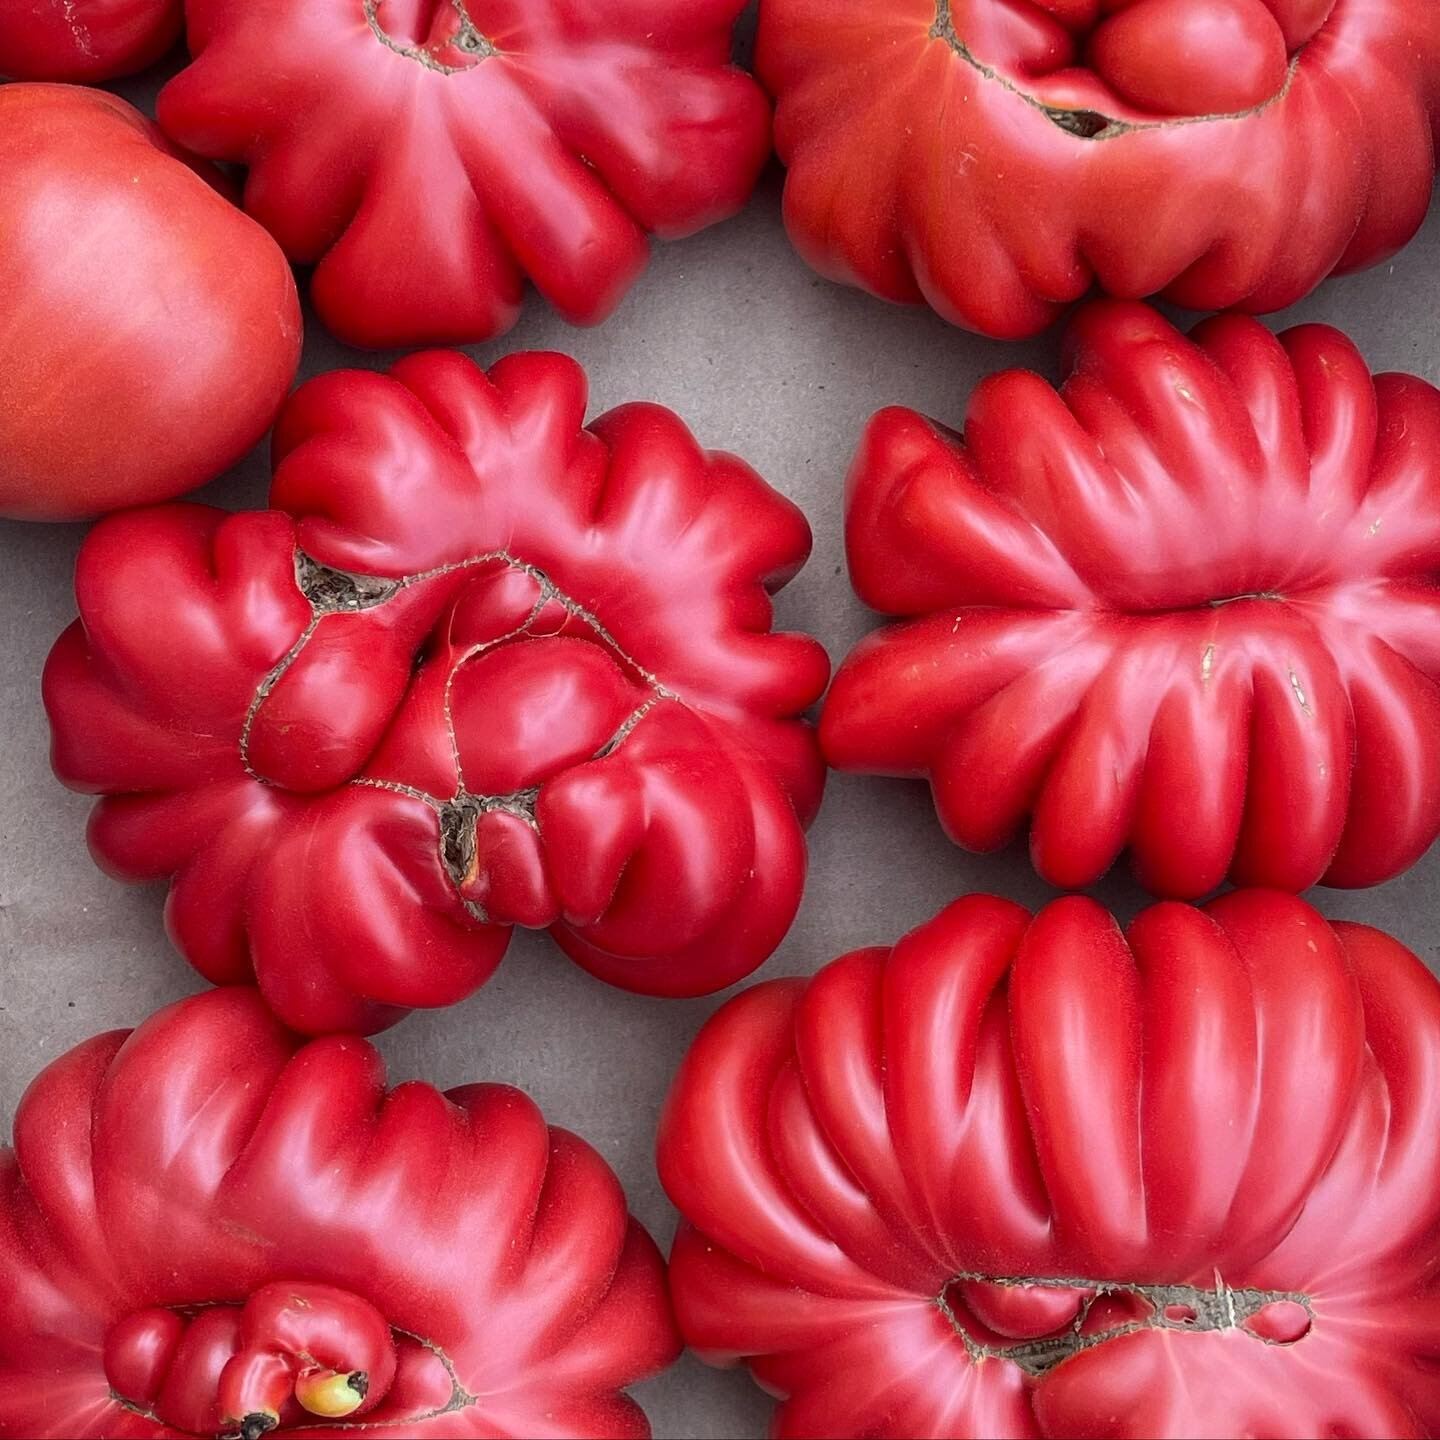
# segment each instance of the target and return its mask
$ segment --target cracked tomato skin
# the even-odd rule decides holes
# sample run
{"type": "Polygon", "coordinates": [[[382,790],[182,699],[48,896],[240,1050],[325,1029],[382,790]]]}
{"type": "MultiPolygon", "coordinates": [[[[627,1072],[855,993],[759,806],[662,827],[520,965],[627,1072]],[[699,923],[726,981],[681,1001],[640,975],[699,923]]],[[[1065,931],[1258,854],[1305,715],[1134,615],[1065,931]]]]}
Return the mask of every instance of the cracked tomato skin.
{"type": "Polygon", "coordinates": [[[291,270],[271,238],[227,199],[219,172],[176,150],[143,114],[114,96],[82,87],[19,83],[0,87],[0,370],[0,516],[63,521],[171,497],[211,481],[248,452],[269,428],[295,377],[303,338],[300,306],[291,270]]]}
{"type": "Polygon", "coordinates": [[[595,325],[611,313],[648,263],[649,237],[680,238],[734,214],[748,198],[771,146],[769,105],[756,81],[731,63],[731,31],[745,0],[187,0],[188,39],[195,61],[161,92],[157,114],[166,132],[197,153],[249,166],[245,203],[297,263],[316,266],[311,296],[324,323],[343,341],[372,348],[481,341],[507,331],[517,318],[527,281],[571,324],[595,325]]]}
{"type": "Polygon", "coordinates": [[[1432,196],[1440,108],[1440,9],[1429,0],[763,0],[757,57],[758,72],[776,99],[776,144],[789,172],[785,194],[786,225],[803,256],[824,275],[899,303],[927,303],[949,321],[1002,339],[1036,334],[1094,287],[1126,299],[1157,294],[1194,309],[1277,310],[1301,298],[1331,274],[1375,264],[1405,244],[1420,226],[1432,196]]]}
{"type": "Polygon", "coordinates": [[[131,512],[96,527],[77,562],[78,622],[57,642],[44,675],[56,772],[69,786],[102,795],[89,832],[99,863],[130,881],[173,878],[167,920],[180,950],[215,984],[255,978],[284,1021],[302,1032],[380,1028],[413,1007],[453,1004],[485,982],[516,925],[549,929],[573,959],[610,983],[661,996],[707,993],[748,974],[771,953],[794,919],[806,871],[803,828],[818,807],[825,773],[812,729],[799,718],[824,690],[829,661],[810,637],[773,633],[770,595],[804,564],[811,538],[803,515],[736,458],[703,451],[673,413],[646,404],[617,409],[585,430],[586,381],[576,363],[558,355],[515,355],[486,373],[455,351],[406,358],[387,375],[335,372],[301,387],[277,424],[272,509],[235,515],[188,504],[131,512]]]}
{"type": "Polygon", "coordinates": [[[840,958],[811,979],[763,983],[733,999],[706,1025],[680,1068],[658,1138],[661,1179],[682,1214],[669,1272],[683,1337],[711,1363],[743,1362],[780,1401],[772,1433],[786,1437],[938,1437],[1425,1436],[1440,1433],[1440,986],[1411,953],[1377,930],[1327,921],[1295,896],[1235,891],[1201,909],[1166,901],[1141,914],[1126,933],[1091,899],[1062,898],[1035,916],[1007,900],[968,896],[898,942],[840,958]]]}
{"type": "Polygon", "coordinates": [[[140,71],[162,57],[179,38],[183,23],[183,0],[14,0],[0,8],[0,75],[19,80],[95,83],[140,71]]]}
{"type": "Polygon", "coordinates": [[[1440,391],[1406,374],[1371,375],[1353,344],[1335,329],[1306,325],[1279,336],[1237,314],[1211,318],[1185,337],[1138,302],[1099,302],[1079,312],[1068,334],[1059,391],[1025,371],[991,376],[974,392],[962,436],[904,409],[884,410],[872,420],[849,479],[847,541],[852,580],[865,603],[900,620],[864,639],[839,670],[822,718],[822,745],[836,768],[929,778],[944,828],[960,845],[983,852],[1006,844],[1029,819],[1031,855],[1042,876],[1062,887],[1084,887],[1103,874],[1127,845],[1139,880],[1155,894],[1194,899],[1230,880],[1285,889],[1376,885],[1409,867],[1440,833],[1440,391]]]}
{"type": "Polygon", "coordinates": [[[664,1368],[679,1352],[659,1251],[628,1211],[617,1177],[584,1140],[548,1125],[530,1098],[506,1085],[470,1085],[444,1094],[420,1082],[387,1089],[384,1063],[368,1043],[346,1035],[305,1042],[281,1027],[252,987],[228,987],[168,1006],[136,1030],[96,1036],[54,1062],[32,1083],[15,1114],[14,1147],[0,1153],[0,1436],[19,1440],[216,1435],[226,1433],[333,1436],[337,1419],[404,1436],[649,1436],[648,1422],[623,1388],[664,1368]]]}

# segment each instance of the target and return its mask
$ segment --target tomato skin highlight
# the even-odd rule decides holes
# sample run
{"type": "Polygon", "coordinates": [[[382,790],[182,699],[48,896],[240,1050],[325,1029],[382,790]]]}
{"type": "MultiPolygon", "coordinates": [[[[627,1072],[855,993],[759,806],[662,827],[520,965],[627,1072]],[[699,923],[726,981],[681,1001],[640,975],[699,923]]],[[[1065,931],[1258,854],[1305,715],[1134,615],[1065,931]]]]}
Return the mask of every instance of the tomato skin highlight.
{"type": "Polygon", "coordinates": [[[0,8],[0,76],[20,81],[95,83],[134,73],[159,60],[179,38],[183,27],[183,0],[19,0],[0,8]]]}
{"type": "Polygon", "coordinates": [[[1327,920],[1297,896],[1241,889],[1202,907],[1157,903],[1125,929],[1095,901],[1072,895],[1033,914],[1006,899],[971,894],[889,946],[846,954],[811,976],[753,985],[707,1021],[680,1067],[663,1111],[656,1152],[661,1181],[683,1217],[670,1256],[670,1285],[683,1337],[709,1364],[744,1365],[779,1403],[769,1433],[784,1440],[1068,1440],[1073,1437],[1432,1435],[1440,1431],[1440,1376],[1433,1365],[1440,1301],[1440,983],[1404,945],[1368,926],[1327,920]]]}
{"type": "Polygon", "coordinates": [[[180,154],[141,113],[109,94],[67,85],[13,84],[0,87],[0,363],[7,379],[0,400],[0,515],[33,520],[71,520],[174,496],[211,481],[246,454],[269,428],[297,370],[303,333],[298,297],[289,266],[273,241],[227,199],[219,173],[180,154]]]}
{"type": "Polygon", "coordinates": [[[223,987],[165,1007],[134,1030],[95,1036],[54,1061],[31,1083],[16,1111],[13,1148],[0,1146],[0,1312],[0,1438],[13,1440],[232,1434],[241,1430],[320,1440],[342,1419],[402,1436],[547,1435],[644,1440],[651,1428],[625,1388],[666,1368],[680,1352],[657,1247],[629,1210],[618,1177],[587,1142],[548,1123],[529,1096],[505,1084],[472,1084],[443,1093],[420,1081],[391,1087],[378,1052],[352,1035],[307,1042],[282,1028],[253,987],[223,987]]]}

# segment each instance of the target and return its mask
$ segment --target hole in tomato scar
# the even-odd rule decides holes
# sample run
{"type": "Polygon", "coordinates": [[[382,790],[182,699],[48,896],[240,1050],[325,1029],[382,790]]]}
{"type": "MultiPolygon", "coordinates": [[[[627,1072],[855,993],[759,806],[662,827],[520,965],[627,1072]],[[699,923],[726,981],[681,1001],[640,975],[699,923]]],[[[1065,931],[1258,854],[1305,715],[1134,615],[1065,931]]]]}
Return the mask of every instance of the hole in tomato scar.
{"type": "Polygon", "coordinates": [[[1044,107],[1044,113],[1058,128],[1075,137],[1085,139],[1096,139],[1117,124],[1112,118],[1093,110],[1077,110],[1054,107],[1044,107]]]}
{"type": "Polygon", "coordinates": [[[403,587],[399,581],[347,572],[324,565],[302,551],[297,551],[295,558],[297,585],[318,615],[347,612],[352,613],[376,607],[391,599],[403,587]]]}
{"type": "Polygon", "coordinates": [[[1189,1304],[1168,1304],[1164,1310],[1165,1319],[1174,1324],[1187,1325],[1196,1323],[1197,1313],[1194,1307],[1189,1304]]]}
{"type": "Polygon", "coordinates": [[[1312,1314],[1302,1305],[1288,1299],[1267,1304],[1244,1321],[1244,1328],[1259,1338],[1273,1344],[1285,1345],[1294,1344],[1309,1334],[1313,1324],[1312,1314]]]}

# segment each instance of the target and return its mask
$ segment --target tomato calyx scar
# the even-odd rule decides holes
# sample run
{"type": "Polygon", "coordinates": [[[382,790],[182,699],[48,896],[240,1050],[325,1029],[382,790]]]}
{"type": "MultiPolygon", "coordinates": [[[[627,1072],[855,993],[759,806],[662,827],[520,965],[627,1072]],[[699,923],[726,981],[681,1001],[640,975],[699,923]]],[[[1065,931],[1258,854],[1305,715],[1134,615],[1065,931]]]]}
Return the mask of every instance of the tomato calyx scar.
{"type": "Polygon", "coordinates": [[[449,76],[467,73],[482,61],[500,55],[499,49],[477,27],[469,14],[465,0],[440,0],[428,35],[404,39],[390,33],[381,20],[380,9],[385,0],[362,0],[365,18],[376,39],[388,49],[436,73],[449,76]]]}
{"type": "Polygon", "coordinates": [[[557,613],[606,651],[643,692],[637,705],[588,759],[601,762],[616,753],[646,717],[664,702],[684,704],[682,698],[622,647],[597,614],[562,589],[545,571],[508,550],[496,549],[397,578],[362,574],[327,565],[298,548],[294,556],[296,586],[311,606],[311,618],[284,656],[258,685],[241,728],[238,751],[246,773],[261,784],[273,783],[251,765],[251,741],[263,706],[309,645],[324,620],[371,611],[423,586],[465,575],[507,570],[527,578],[534,585],[534,604],[512,629],[452,654],[444,694],[445,719],[457,782],[453,795],[436,795],[401,782],[362,775],[352,777],[348,784],[398,793],[423,803],[436,813],[440,832],[440,858],[471,918],[481,924],[493,923],[483,901],[476,829],[488,815],[512,816],[539,837],[538,804],[542,786],[537,784],[504,795],[475,793],[467,786],[450,694],[457,672],[499,645],[527,639],[543,639],[553,634],[557,613]]]}
{"type": "Polygon", "coordinates": [[[316,1421],[348,1430],[383,1430],[398,1424],[409,1426],[479,1405],[482,1399],[464,1385],[449,1354],[438,1342],[386,1322],[383,1315],[359,1297],[325,1286],[292,1286],[283,1283],[264,1287],[243,1300],[206,1301],[138,1310],[114,1323],[106,1337],[103,1359],[111,1404],[171,1433],[248,1440],[289,1433],[294,1425],[312,1431],[316,1421]],[[402,1397],[399,1414],[372,1408],[385,1403],[398,1369],[424,1377],[415,1398],[431,1401],[412,1413],[402,1397]],[[216,1358],[223,1362],[217,1376],[212,1371],[216,1358]]]}
{"type": "Polygon", "coordinates": [[[1230,1287],[1216,1272],[1214,1287],[1037,1277],[1002,1277],[971,1273],[956,1274],[934,1302],[957,1335],[973,1363],[988,1359],[1007,1359],[1036,1380],[1076,1355],[1125,1336],[1153,1330],[1187,1333],[1238,1331],[1256,1342],[1285,1348],[1304,1339],[1312,1330],[1316,1315],[1311,1297],[1301,1292],[1230,1287]]]}

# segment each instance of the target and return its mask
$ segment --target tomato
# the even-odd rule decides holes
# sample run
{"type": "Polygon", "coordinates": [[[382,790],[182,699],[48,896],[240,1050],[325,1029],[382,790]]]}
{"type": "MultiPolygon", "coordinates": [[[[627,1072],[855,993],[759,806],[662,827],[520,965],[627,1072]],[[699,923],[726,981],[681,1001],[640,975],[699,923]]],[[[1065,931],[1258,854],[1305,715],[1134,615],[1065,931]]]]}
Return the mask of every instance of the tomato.
{"type": "Polygon", "coordinates": [[[1029,819],[1032,859],[1052,884],[1080,888],[1100,877],[1128,845],[1139,880],[1158,895],[1197,898],[1229,879],[1298,891],[1313,885],[1372,886],[1410,867],[1440,832],[1440,392],[1410,375],[1371,376],[1355,346],[1335,329],[1306,325],[1277,338],[1256,321],[1231,314],[1206,321],[1185,338],[1157,313],[1134,302],[1096,302],[1072,322],[1059,392],[1029,372],[987,378],[972,397],[963,437],[904,409],[885,410],[870,423],[849,481],[847,540],[852,579],[862,600],[899,620],[870,636],[845,660],[825,705],[821,743],[836,768],[928,777],[947,833],[974,851],[1003,846],[1029,819]]]}
{"type": "Polygon", "coordinates": [[[94,529],[77,562],[80,621],[58,641],[44,676],[57,773],[70,786],[105,796],[92,816],[91,847],[105,867],[132,881],[174,876],[167,919],[181,951],[216,984],[252,976],[291,1027],[307,1032],[382,1027],[413,1007],[453,1004],[489,978],[515,925],[548,929],[573,959],[607,981],[649,994],[692,995],[724,987],[760,965],[790,927],[804,883],[804,825],[819,805],[824,772],[813,730],[800,718],[825,687],[829,662],[812,638],[771,633],[770,595],[804,563],[811,542],[804,516],[736,458],[703,452],[675,415],[654,406],[625,406],[583,429],[588,388],[577,364],[557,355],[513,355],[486,374],[460,353],[434,351],[405,359],[389,374],[333,373],[301,387],[277,425],[272,509],[233,515],[190,504],[129,512],[94,529]]]}
{"type": "Polygon", "coordinates": [[[27,519],[70,519],[169,497],[208,482],[244,455],[267,430],[297,371],[302,324],[293,278],[278,246],[182,159],[138,111],[102,92],[61,86],[16,84],[0,87],[0,368],[6,379],[0,399],[0,514],[27,519]]]}
{"type": "Polygon", "coordinates": [[[649,236],[682,237],[735,213],[748,197],[769,151],[769,107],[755,80],[731,64],[731,31],[744,0],[271,0],[188,0],[187,23],[194,63],[167,86],[158,103],[159,122],[173,138],[198,153],[250,166],[245,204],[298,263],[316,265],[312,295],[320,318],[350,344],[390,347],[489,340],[514,324],[528,281],[572,324],[596,324],[612,312],[648,262],[649,236]]]}
{"type": "Polygon", "coordinates": [[[964,898],[890,948],[859,950],[808,979],[763,983],[731,1001],[706,1025],[680,1069],[660,1126],[659,1173],[684,1219],[671,1255],[670,1284],[684,1338],[713,1364],[742,1360],[780,1400],[775,1437],[1095,1437],[1435,1435],[1440,1421],[1440,987],[1413,954],[1375,929],[1327,921],[1300,900],[1272,891],[1235,891],[1201,909],[1167,901],[1142,914],[1124,934],[1102,907],[1080,896],[1059,900],[1036,916],[1005,900],[964,898]]]}
{"type": "Polygon", "coordinates": [[[1303,297],[1330,274],[1376,264],[1412,238],[1431,201],[1440,113],[1440,5],[1423,0],[762,0],[757,67],[777,101],[776,143],[789,172],[784,199],[788,229],[804,257],[825,275],[901,303],[927,303],[952,322],[1000,338],[1035,334],[1093,288],[1128,299],[1157,293],[1192,309],[1277,310],[1303,297]]]}
{"type": "Polygon", "coordinates": [[[420,1082],[389,1090],[381,1057],[353,1036],[304,1043],[278,1026],[253,988],[209,992],[164,1009],[135,1031],[99,1035],[52,1063],[28,1089],[15,1118],[15,1148],[0,1151],[0,1437],[215,1435],[329,1436],[345,1421],[403,1436],[500,1435],[648,1436],[647,1420],[622,1388],[667,1366],[680,1350],[665,1295],[663,1262],[605,1162],[581,1139],[548,1125],[525,1094],[504,1085],[472,1085],[443,1094],[420,1082]]]}
{"type": "Polygon", "coordinates": [[[0,74],[22,80],[96,82],[139,71],[158,60],[180,37],[183,21],[183,0],[13,0],[0,9],[0,74]]]}

